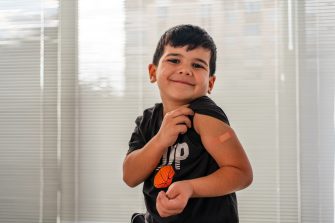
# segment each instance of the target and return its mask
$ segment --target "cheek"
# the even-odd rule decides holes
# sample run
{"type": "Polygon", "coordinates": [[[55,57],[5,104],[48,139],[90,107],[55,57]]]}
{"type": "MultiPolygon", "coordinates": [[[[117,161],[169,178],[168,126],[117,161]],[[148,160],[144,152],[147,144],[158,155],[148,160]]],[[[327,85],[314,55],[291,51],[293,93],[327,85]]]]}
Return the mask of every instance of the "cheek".
{"type": "Polygon", "coordinates": [[[200,74],[197,78],[197,82],[202,84],[200,85],[203,87],[208,87],[209,83],[209,79],[205,77],[204,78],[204,74],[200,74]]]}
{"type": "Polygon", "coordinates": [[[165,76],[166,74],[166,70],[167,70],[165,66],[161,66],[159,70],[157,70],[157,74],[160,76],[165,76]]]}
{"type": "Polygon", "coordinates": [[[157,83],[161,85],[161,84],[165,84],[165,83],[167,79],[168,75],[166,71],[167,70],[163,68],[161,69],[157,72],[157,83]]]}
{"type": "Polygon", "coordinates": [[[160,81],[164,81],[168,79],[171,75],[172,73],[173,75],[174,71],[173,69],[168,67],[169,66],[165,66],[163,67],[159,70],[158,77],[160,79],[162,80],[160,81]]]}

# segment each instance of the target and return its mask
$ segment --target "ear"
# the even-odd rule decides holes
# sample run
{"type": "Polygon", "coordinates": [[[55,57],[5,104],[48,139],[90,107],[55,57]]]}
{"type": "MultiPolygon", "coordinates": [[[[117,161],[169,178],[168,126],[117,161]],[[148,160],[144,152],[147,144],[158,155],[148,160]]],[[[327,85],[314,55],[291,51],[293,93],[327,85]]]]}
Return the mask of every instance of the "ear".
{"type": "Polygon", "coordinates": [[[148,67],[150,82],[153,83],[157,81],[156,76],[156,66],[153,64],[149,64],[148,67]]]}
{"type": "Polygon", "coordinates": [[[214,86],[215,80],[216,80],[216,76],[214,75],[210,76],[209,78],[208,93],[210,94],[214,86]]]}

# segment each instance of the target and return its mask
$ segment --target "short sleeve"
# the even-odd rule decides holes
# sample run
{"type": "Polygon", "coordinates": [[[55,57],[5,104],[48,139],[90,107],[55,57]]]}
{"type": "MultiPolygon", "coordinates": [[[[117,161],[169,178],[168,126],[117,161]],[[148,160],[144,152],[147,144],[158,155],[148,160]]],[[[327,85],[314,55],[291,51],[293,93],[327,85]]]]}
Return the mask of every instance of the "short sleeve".
{"type": "Polygon", "coordinates": [[[189,107],[196,113],[197,113],[210,116],[218,119],[224,122],[229,125],[229,121],[226,115],[222,109],[218,106],[217,106],[213,100],[206,96],[203,96],[191,102],[189,107]]]}
{"type": "Polygon", "coordinates": [[[142,148],[145,144],[145,139],[140,127],[143,117],[144,116],[140,116],[135,120],[136,126],[133,132],[129,141],[129,149],[127,153],[128,154],[134,151],[135,150],[142,148]]]}

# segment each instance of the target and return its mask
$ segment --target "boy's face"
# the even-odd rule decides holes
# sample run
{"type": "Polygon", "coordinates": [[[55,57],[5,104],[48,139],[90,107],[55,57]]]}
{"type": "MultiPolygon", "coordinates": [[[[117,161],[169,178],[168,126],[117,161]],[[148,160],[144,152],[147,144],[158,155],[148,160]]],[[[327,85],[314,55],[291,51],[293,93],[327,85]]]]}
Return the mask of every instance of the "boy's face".
{"type": "Polygon", "coordinates": [[[209,69],[210,51],[201,47],[196,48],[190,51],[187,51],[187,46],[175,48],[169,45],[166,45],[162,56],[159,61],[158,66],[151,64],[149,66],[149,74],[151,83],[157,82],[163,102],[167,100],[171,102],[176,102],[186,104],[197,98],[205,95],[212,90],[215,80],[215,75],[209,77],[210,67],[209,69]]]}

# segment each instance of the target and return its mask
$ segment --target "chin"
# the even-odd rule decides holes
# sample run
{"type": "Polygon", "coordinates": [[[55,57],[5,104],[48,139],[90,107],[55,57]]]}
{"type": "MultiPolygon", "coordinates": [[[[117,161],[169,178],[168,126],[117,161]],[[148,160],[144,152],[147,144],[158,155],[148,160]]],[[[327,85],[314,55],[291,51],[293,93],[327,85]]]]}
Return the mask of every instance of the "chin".
{"type": "Polygon", "coordinates": [[[197,98],[193,96],[186,97],[188,96],[182,95],[176,95],[170,98],[175,101],[179,101],[183,103],[183,104],[187,104],[197,98]]]}

